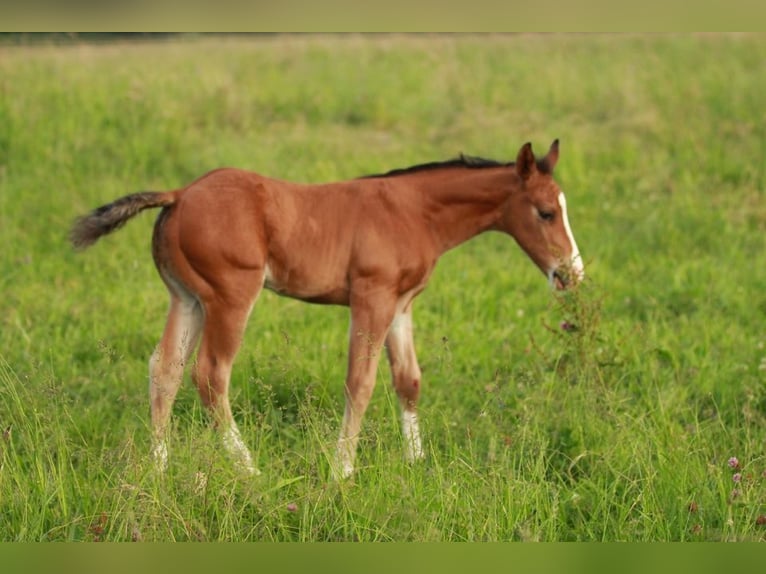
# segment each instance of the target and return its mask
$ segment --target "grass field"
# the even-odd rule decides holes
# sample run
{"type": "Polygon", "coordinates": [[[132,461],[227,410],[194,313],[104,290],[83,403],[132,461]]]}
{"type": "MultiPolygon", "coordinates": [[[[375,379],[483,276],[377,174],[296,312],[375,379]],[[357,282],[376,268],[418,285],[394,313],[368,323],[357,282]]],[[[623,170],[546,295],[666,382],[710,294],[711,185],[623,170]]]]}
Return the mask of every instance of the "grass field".
{"type": "Polygon", "coordinates": [[[461,541],[677,541],[762,540],[766,535],[766,113],[766,36],[445,36],[282,36],[259,39],[193,38],[183,42],[129,45],[0,47],[0,457],[0,540],[461,541]],[[588,281],[568,297],[555,297],[536,268],[507,236],[487,234],[445,255],[415,308],[416,340],[423,376],[421,423],[428,457],[419,465],[404,463],[396,402],[384,360],[362,434],[358,473],[341,485],[329,481],[329,463],[342,415],[348,320],[345,308],[311,306],[265,293],[256,308],[232,378],[232,405],[244,438],[253,448],[262,476],[244,479],[226,460],[188,379],[176,402],[169,473],[155,476],[149,453],[147,362],[164,325],[167,297],[150,258],[152,215],[142,216],[86,253],[74,253],[66,239],[72,218],[133,190],[177,188],[215,166],[232,165],[296,181],[330,181],[469,153],[509,161],[526,140],[542,153],[554,138],[562,139],[557,177],[567,194],[571,223],[587,265],[588,281]],[[564,319],[580,325],[574,333],[558,329],[564,319]]]}

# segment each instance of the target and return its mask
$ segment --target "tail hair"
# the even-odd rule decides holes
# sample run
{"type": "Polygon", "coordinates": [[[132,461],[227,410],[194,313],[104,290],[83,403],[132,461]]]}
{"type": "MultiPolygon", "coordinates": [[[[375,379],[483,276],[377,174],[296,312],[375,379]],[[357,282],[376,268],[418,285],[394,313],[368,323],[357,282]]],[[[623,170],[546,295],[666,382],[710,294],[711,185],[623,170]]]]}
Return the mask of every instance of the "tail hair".
{"type": "Polygon", "coordinates": [[[90,213],[76,219],[71,229],[69,237],[72,244],[78,250],[84,249],[95,243],[99,238],[120,228],[130,219],[145,209],[168,206],[175,202],[176,196],[175,192],[141,192],[125,196],[110,203],[97,208],[90,213]]]}

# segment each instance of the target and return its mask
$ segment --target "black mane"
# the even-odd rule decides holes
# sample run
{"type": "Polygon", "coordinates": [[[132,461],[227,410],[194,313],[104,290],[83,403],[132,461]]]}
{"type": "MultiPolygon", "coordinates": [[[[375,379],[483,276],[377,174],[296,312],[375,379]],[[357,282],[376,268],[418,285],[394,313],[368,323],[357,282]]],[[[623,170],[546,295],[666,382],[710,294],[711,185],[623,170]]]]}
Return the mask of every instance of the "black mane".
{"type": "Polygon", "coordinates": [[[513,165],[513,163],[503,163],[495,160],[469,156],[461,154],[456,158],[439,162],[432,162],[416,165],[409,167],[396,169],[380,174],[366,175],[359,179],[399,176],[415,172],[452,167],[464,167],[473,169],[495,167],[500,167],[513,165]]]}

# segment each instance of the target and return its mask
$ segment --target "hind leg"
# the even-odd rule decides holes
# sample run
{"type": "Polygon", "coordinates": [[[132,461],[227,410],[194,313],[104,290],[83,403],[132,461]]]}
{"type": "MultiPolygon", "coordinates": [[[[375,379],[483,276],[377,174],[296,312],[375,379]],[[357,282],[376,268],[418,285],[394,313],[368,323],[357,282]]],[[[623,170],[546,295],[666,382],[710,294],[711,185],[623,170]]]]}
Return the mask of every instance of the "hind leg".
{"type": "Polygon", "coordinates": [[[166,433],[174,401],[182,380],[184,369],[198,339],[203,320],[202,311],[198,301],[189,293],[179,288],[171,289],[170,307],[164,333],[149,362],[150,384],[151,419],[153,430],[153,455],[156,466],[161,471],[166,470],[168,457],[166,433]]]}
{"type": "MultiPolygon", "coordinates": [[[[240,468],[251,474],[258,474],[249,450],[242,439],[238,428],[233,418],[228,395],[231,373],[235,357],[240,347],[248,318],[258,293],[248,297],[218,297],[205,303],[205,322],[196,364],[193,370],[192,376],[203,403],[210,413],[214,424],[222,434],[224,446],[240,468]]],[[[260,290],[263,278],[243,277],[238,285],[258,285],[260,290]]]]}

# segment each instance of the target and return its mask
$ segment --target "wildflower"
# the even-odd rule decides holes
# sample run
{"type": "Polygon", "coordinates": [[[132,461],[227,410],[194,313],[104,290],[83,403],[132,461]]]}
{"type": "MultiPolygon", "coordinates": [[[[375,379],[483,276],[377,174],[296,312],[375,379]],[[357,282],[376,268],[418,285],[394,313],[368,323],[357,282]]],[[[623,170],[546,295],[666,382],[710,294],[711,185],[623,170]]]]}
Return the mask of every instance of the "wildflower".
{"type": "Polygon", "coordinates": [[[286,508],[288,512],[297,512],[298,508],[297,504],[293,502],[287,504],[286,508]]]}
{"type": "Polygon", "coordinates": [[[560,324],[560,328],[564,331],[568,332],[572,332],[577,330],[577,326],[574,324],[567,321],[562,321],[560,324]]]}
{"type": "Polygon", "coordinates": [[[108,518],[106,512],[102,512],[99,516],[98,519],[93,521],[90,525],[88,529],[90,533],[93,537],[93,541],[98,542],[102,541],[102,537],[106,529],[108,518]]]}
{"type": "Polygon", "coordinates": [[[698,510],[698,506],[696,502],[693,501],[689,503],[688,507],[688,511],[691,513],[696,513],[698,510]]]}
{"type": "Polygon", "coordinates": [[[730,458],[729,458],[727,463],[730,468],[735,469],[739,468],[739,462],[737,458],[738,457],[732,457],[730,458]]]}
{"type": "Polygon", "coordinates": [[[762,514],[760,514],[756,519],[756,525],[761,526],[762,526],[766,525],[766,515],[762,514]]]}
{"type": "Polygon", "coordinates": [[[732,480],[736,483],[737,483],[741,482],[742,478],[742,474],[738,472],[739,473],[736,473],[732,476],[732,480]]]}

